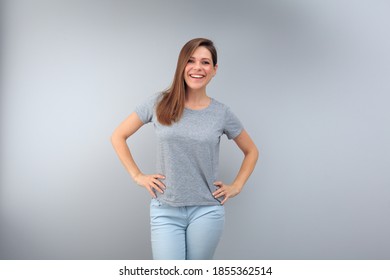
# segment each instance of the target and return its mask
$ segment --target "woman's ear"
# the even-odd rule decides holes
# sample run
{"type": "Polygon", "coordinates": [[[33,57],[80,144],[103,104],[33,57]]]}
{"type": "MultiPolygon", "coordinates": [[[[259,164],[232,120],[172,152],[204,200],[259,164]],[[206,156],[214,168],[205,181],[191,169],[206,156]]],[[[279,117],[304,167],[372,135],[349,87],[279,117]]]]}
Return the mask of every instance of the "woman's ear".
{"type": "Polygon", "coordinates": [[[214,72],[213,76],[215,76],[217,72],[218,66],[218,64],[215,64],[214,68],[214,72]]]}

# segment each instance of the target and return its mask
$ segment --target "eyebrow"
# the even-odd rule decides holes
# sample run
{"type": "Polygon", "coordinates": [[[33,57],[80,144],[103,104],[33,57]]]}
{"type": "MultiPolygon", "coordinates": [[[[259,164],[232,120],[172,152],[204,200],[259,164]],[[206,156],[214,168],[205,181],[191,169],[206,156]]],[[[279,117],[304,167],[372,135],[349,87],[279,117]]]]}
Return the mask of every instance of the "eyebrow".
{"type": "MultiPolygon", "coordinates": [[[[205,58],[207,57],[199,59],[202,60],[206,60],[213,61],[209,58],[205,58]]],[[[195,57],[191,56],[190,59],[197,59],[195,57]]]]}

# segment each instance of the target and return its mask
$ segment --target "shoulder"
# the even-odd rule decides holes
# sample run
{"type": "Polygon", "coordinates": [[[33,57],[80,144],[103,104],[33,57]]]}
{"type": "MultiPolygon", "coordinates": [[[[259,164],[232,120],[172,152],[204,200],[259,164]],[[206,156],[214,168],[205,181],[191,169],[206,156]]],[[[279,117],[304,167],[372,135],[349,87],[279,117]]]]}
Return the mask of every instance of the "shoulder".
{"type": "Polygon", "coordinates": [[[160,92],[156,92],[158,93],[155,93],[149,96],[146,100],[147,103],[151,103],[155,105],[160,101],[162,97],[162,93],[160,92]]]}
{"type": "Polygon", "coordinates": [[[213,98],[214,110],[224,115],[225,116],[232,114],[233,114],[231,107],[222,102],[219,101],[213,98]]]}
{"type": "Polygon", "coordinates": [[[143,122],[143,123],[147,123],[150,122],[155,114],[155,108],[158,102],[160,94],[156,93],[152,95],[145,98],[143,102],[137,105],[136,105],[134,110],[135,112],[143,122]]]}
{"type": "Polygon", "coordinates": [[[137,105],[139,106],[136,107],[155,107],[157,105],[161,98],[162,93],[155,93],[151,95],[144,98],[143,102],[137,105]]]}
{"type": "Polygon", "coordinates": [[[219,101],[214,98],[212,98],[213,105],[216,111],[217,110],[225,111],[229,110],[229,107],[225,104],[219,101]]]}

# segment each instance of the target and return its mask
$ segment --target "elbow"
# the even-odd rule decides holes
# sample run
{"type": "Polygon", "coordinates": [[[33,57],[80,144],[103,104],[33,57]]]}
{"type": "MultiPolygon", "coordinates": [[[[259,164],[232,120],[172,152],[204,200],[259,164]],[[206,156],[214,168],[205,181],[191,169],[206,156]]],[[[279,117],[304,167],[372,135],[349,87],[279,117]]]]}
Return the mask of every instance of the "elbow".
{"type": "Polygon", "coordinates": [[[258,149],[254,144],[253,147],[252,147],[246,151],[244,151],[244,155],[245,157],[249,157],[253,158],[254,161],[257,162],[259,155],[259,151],[258,149]]]}
{"type": "Polygon", "coordinates": [[[110,138],[109,139],[112,144],[114,143],[117,136],[116,135],[116,131],[114,131],[110,136],[110,138]]]}
{"type": "Polygon", "coordinates": [[[113,133],[112,135],[111,135],[109,140],[112,146],[115,147],[116,139],[113,133]]]}
{"type": "Polygon", "coordinates": [[[110,141],[113,146],[115,146],[115,145],[121,138],[115,130],[110,137],[110,141]]]}
{"type": "Polygon", "coordinates": [[[114,134],[112,134],[109,139],[109,140],[113,146],[114,142],[114,134]]]}
{"type": "Polygon", "coordinates": [[[122,142],[126,142],[126,141],[128,137],[127,137],[124,135],[123,135],[117,131],[114,131],[110,137],[110,141],[113,146],[117,145],[117,144],[122,142]]]}
{"type": "Polygon", "coordinates": [[[253,153],[256,163],[259,157],[259,151],[257,147],[255,146],[252,153],[253,153]]]}

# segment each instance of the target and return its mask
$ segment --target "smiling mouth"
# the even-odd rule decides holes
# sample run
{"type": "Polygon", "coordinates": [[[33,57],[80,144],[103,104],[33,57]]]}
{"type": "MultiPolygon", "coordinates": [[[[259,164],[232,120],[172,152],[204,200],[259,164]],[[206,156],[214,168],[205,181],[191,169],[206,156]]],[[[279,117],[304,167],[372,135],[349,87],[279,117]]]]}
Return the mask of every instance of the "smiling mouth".
{"type": "Polygon", "coordinates": [[[205,77],[204,75],[200,75],[190,74],[190,77],[196,79],[201,79],[205,77]]]}

